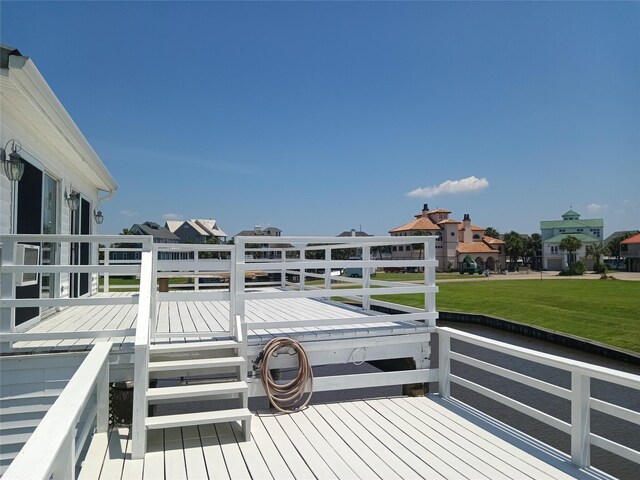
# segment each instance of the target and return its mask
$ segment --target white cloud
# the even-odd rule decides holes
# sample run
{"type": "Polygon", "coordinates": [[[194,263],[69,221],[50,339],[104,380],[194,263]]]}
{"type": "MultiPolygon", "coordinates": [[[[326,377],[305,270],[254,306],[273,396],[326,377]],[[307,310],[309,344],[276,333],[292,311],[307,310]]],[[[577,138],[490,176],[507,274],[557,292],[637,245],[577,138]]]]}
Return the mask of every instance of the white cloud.
{"type": "Polygon", "coordinates": [[[418,188],[406,194],[410,197],[429,198],[439,195],[455,194],[477,192],[488,188],[489,184],[488,180],[484,177],[480,179],[474,176],[470,176],[459,180],[447,180],[438,185],[435,185],[430,187],[418,188]]]}
{"type": "Polygon", "coordinates": [[[179,220],[183,219],[183,215],[175,213],[166,213],[162,215],[165,220],[179,220]]]}
{"type": "Polygon", "coordinates": [[[138,212],[131,211],[127,210],[121,210],[120,213],[121,214],[128,217],[134,217],[138,215],[138,212]]]}
{"type": "Polygon", "coordinates": [[[599,214],[601,213],[609,207],[605,204],[601,204],[594,203],[587,205],[587,211],[591,214],[599,214]]]}

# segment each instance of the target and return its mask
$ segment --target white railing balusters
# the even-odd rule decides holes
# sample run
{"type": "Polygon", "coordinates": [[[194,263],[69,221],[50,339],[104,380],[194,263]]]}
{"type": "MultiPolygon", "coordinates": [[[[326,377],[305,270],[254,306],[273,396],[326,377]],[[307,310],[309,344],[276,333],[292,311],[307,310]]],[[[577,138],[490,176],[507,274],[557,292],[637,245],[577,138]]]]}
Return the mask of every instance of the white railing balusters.
{"type": "Polygon", "coordinates": [[[640,376],[548,354],[535,351],[452,329],[438,327],[439,343],[439,381],[440,397],[450,398],[450,383],[456,383],[528,415],[540,421],[571,435],[571,462],[581,468],[590,467],[591,446],[592,444],[628,459],[636,463],[640,463],[640,452],[594,434],[590,430],[590,412],[591,408],[636,424],[640,423],[640,413],[591,397],[590,379],[594,378],[640,391],[640,376]],[[505,395],[457,376],[451,375],[451,359],[457,361],[562,398],[569,398],[571,402],[571,424],[564,422],[531,406],[518,402],[505,395]],[[570,391],[511,370],[471,358],[456,352],[451,352],[450,345],[451,338],[530,361],[570,372],[571,376],[571,387],[570,391]]]}
{"type": "Polygon", "coordinates": [[[27,442],[3,475],[3,480],[49,479],[60,480],[74,479],[78,459],[77,457],[82,448],[76,446],[76,431],[78,422],[86,411],[91,413],[85,421],[92,425],[95,420],[98,431],[105,428],[105,419],[108,419],[108,390],[103,383],[109,374],[109,355],[112,345],[109,341],[94,345],[61,394],[48,411],[27,442]],[[89,405],[95,388],[97,392],[95,405],[89,405]]]}
{"type": "MultiPolygon", "coordinates": [[[[15,274],[3,269],[0,278],[0,332],[13,332],[15,328],[15,309],[6,304],[6,300],[15,298],[15,280],[14,275],[15,274]]],[[[15,257],[16,243],[12,238],[2,237],[2,267],[13,266],[15,257]]],[[[11,342],[0,342],[0,352],[7,352],[11,350],[11,342]]]]}

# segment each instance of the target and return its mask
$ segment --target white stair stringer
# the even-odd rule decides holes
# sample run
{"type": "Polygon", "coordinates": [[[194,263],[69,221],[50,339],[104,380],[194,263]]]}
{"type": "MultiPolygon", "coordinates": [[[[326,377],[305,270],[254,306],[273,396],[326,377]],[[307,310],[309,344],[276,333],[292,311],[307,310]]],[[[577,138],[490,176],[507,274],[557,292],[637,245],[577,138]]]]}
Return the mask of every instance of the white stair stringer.
{"type": "Polygon", "coordinates": [[[230,422],[240,422],[245,441],[249,441],[252,415],[248,408],[248,396],[246,354],[246,345],[243,341],[227,340],[216,341],[150,345],[148,369],[149,378],[181,378],[181,385],[166,387],[148,387],[146,391],[147,410],[149,405],[168,404],[194,401],[239,398],[239,408],[214,409],[202,412],[152,416],[145,416],[145,430],[230,422]],[[213,377],[205,379],[192,377],[206,374],[213,377]]]}

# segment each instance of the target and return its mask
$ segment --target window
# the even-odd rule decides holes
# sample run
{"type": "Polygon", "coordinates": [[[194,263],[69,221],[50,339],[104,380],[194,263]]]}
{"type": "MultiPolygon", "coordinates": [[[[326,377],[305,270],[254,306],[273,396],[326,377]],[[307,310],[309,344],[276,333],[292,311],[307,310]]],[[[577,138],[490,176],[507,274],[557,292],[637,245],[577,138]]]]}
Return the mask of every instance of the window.
{"type": "Polygon", "coordinates": [[[392,251],[397,251],[397,247],[395,246],[393,246],[392,249],[392,251]]]}
{"type": "Polygon", "coordinates": [[[473,237],[474,240],[480,240],[480,236],[478,234],[474,234],[473,237]]]}
{"type": "Polygon", "coordinates": [[[551,252],[551,254],[553,254],[557,255],[559,252],[559,247],[555,245],[551,245],[553,246],[550,246],[551,252]]]}
{"type": "Polygon", "coordinates": [[[561,233],[565,233],[566,230],[564,229],[559,229],[560,234],[561,233]]]}

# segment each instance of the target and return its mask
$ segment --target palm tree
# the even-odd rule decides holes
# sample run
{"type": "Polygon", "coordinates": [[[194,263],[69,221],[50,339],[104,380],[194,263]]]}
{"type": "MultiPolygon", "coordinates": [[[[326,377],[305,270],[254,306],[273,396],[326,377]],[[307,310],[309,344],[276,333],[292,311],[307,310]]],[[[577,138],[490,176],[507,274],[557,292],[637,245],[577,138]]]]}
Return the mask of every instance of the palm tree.
{"type": "Polygon", "coordinates": [[[595,262],[594,263],[594,270],[598,270],[600,267],[600,263],[601,257],[608,255],[610,254],[609,248],[600,242],[601,243],[597,243],[591,244],[586,246],[586,255],[594,258],[595,262]]]}
{"type": "Polygon", "coordinates": [[[560,249],[568,252],[568,261],[570,267],[574,263],[575,259],[575,254],[582,246],[582,241],[576,237],[571,235],[568,235],[562,239],[559,245],[560,249]]]}

